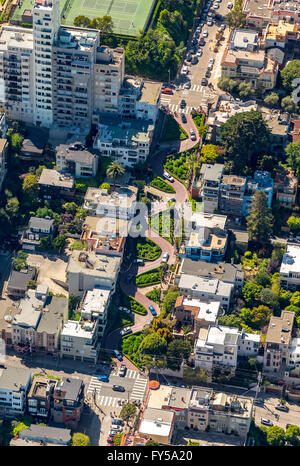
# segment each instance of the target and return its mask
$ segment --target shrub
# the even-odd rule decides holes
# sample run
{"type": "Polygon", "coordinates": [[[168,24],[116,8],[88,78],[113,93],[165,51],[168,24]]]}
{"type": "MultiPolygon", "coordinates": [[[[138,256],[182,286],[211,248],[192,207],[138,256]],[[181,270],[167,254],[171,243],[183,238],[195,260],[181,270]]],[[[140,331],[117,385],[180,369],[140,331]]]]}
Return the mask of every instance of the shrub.
{"type": "Polygon", "coordinates": [[[174,188],[167,183],[160,177],[157,177],[151,181],[150,186],[151,186],[164,192],[170,193],[174,193],[175,192],[174,188]]]}
{"type": "Polygon", "coordinates": [[[142,238],[137,244],[137,257],[144,260],[149,261],[153,261],[157,259],[161,254],[161,248],[155,243],[151,240],[147,238],[142,238]]]}
{"type": "Polygon", "coordinates": [[[153,284],[160,283],[160,268],[156,268],[156,269],[151,270],[138,275],[136,278],[136,285],[141,287],[146,286],[152,285],[153,284]]]}

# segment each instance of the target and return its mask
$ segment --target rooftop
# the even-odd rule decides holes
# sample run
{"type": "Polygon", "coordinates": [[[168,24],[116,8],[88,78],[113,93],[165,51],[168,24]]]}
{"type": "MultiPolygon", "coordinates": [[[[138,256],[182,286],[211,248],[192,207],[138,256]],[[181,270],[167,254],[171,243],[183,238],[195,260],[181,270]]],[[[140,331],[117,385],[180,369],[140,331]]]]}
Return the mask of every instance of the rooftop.
{"type": "Polygon", "coordinates": [[[267,124],[272,134],[277,135],[287,135],[290,127],[289,125],[290,123],[290,118],[289,114],[283,113],[281,113],[275,110],[271,111],[263,111],[262,114],[264,120],[267,124]]]}
{"type": "Polygon", "coordinates": [[[39,179],[38,184],[42,185],[53,186],[64,188],[72,189],[74,185],[74,181],[73,177],[64,175],[59,173],[57,170],[44,168],[39,179]]]}
{"type": "Polygon", "coordinates": [[[13,26],[2,26],[0,33],[0,53],[13,48],[19,48],[21,47],[30,51],[34,50],[33,49],[33,35],[31,30],[26,28],[21,28],[13,26]]]}
{"type": "Polygon", "coordinates": [[[201,167],[200,174],[205,181],[213,181],[217,182],[220,181],[224,168],[224,164],[217,164],[219,163],[213,164],[208,164],[204,163],[201,167]]]}
{"type": "Polygon", "coordinates": [[[10,275],[8,282],[8,288],[10,288],[22,290],[26,291],[27,287],[27,283],[34,278],[36,271],[37,270],[33,267],[28,267],[28,269],[17,271],[13,270],[10,275]]]}
{"type": "Polygon", "coordinates": [[[124,118],[111,116],[105,118],[105,123],[99,123],[99,131],[96,140],[100,140],[101,143],[118,144],[118,141],[122,141],[131,142],[129,141],[149,143],[149,132],[152,132],[154,129],[154,125],[149,123],[145,120],[131,119],[127,121],[124,121],[124,118]]]}
{"type": "Polygon", "coordinates": [[[53,219],[49,219],[36,217],[31,217],[28,224],[28,228],[31,229],[46,230],[50,229],[53,225],[54,224],[54,220],[53,219]]]}
{"type": "Polygon", "coordinates": [[[46,426],[41,425],[37,424],[31,424],[31,426],[20,431],[19,436],[20,438],[25,439],[33,440],[37,439],[39,440],[44,438],[46,442],[50,442],[55,441],[59,442],[62,441],[68,444],[71,440],[71,430],[66,428],[62,428],[46,426]]]}
{"type": "Polygon", "coordinates": [[[96,202],[100,207],[105,206],[114,207],[125,207],[129,208],[136,202],[137,198],[137,193],[138,189],[134,186],[128,186],[126,187],[116,188],[113,192],[109,193],[108,190],[89,187],[85,195],[84,200],[84,208],[89,208],[91,203],[93,207],[96,202]]]}
{"type": "Polygon", "coordinates": [[[82,389],[83,383],[82,379],[73,377],[74,378],[67,377],[63,377],[61,381],[58,384],[56,389],[59,390],[64,393],[64,399],[67,400],[71,400],[76,401],[78,398],[80,394],[82,389]]]}
{"type": "Polygon", "coordinates": [[[89,51],[98,44],[99,31],[94,29],[88,30],[85,28],[74,27],[68,26],[60,26],[57,41],[57,45],[61,48],[72,49],[84,51],[89,51]]]}
{"type": "Polygon", "coordinates": [[[264,66],[265,58],[265,51],[263,50],[254,51],[238,50],[229,49],[225,53],[222,59],[221,64],[233,64],[238,65],[238,63],[246,65],[247,63],[249,67],[251,63],[253,65],[257,68],[261,68],[264,66]],[[241,62],[246,62],[246,63],[239,63],[241,62]]]}
{"type": "Polygon", "coordinates": [[[69,320],[64,324],[64,325],[61,332],[61,338],[67,336],[84,339],[89,340],[93,340],[96,326],[96,322],[75,321],[69,320]]]}
{"type": "Polygon", "coordinates": [[[60,144],[56,149],[56,156],[60,157],[64,157],[66,160],[73,161],[84,164],[92,164],[95,158],[99,156],[85,148],[81,143],[75,143],[70,145],[68,144],[60,144]]]}
{"type": "Polygon", "coordinates": [[[218,228],[222,230],[224,230],[226,226],[227,220],[227,216],[225,215],[221,215],[206,213],[198,212],[194,212],[191,216],[189,221],[192,226],[193,229],[196,229],[200,227],[205,227],[210,229],[214,228],[218,228]]]}
{"type": "Polygon", "coordinates": [[[45,376],[35,376],[32,381],[30,389],[28,393],[28,398],[33,397],[43,398],[47,398],[47,388],[48,390],[50,384],[56,385],[57,381],[51,379],[47,379],[49,378],[45,376]]]}
{"type": "Polygon", "coordinates": [[[258,45],[258,33],[255,31],[250,30],[246,29],[237,29],[233,31],[231,38],[231,46],[238,49],[244,50],[248,50],[251,48],[256,48],[258,45]]]}
{"type": "Polygon", "coordinates": [[[171,433],[171,429],[173,421],[174,416],[175,416],[174,412],[170,411],[152,408],[146,408],[143,415],[139,428],[139,432],[144,434],[155,435],[163,437],[168,437],[171,433]]]}
{"type": "Polygon", "coordinates": [[[157,82],[150,81],[139,78],[133,77],[125,77],[122,86],[121,90],[121,94],[131,93],[135,93],[138,97],[139,101],[154,105],[156,104],[159,98],[161,89],[161,84],[157,82]]]}
{"type": "Polygon", "coordinates": [[[87,291],[82,306],[81,311],[82,315],[86,318],[90,318],[93,316],[97,316],[104,313],[107,305],[108,299],[109,301],[111,290],[93,288],[95,289],[87,291]]]}
{"type": "Polygon", "coordinates": [[[257,104],[255,100],[250,100],[245,102],[237,101],[227,96],[220,96],[218,102],[217,109],[211,110],[209,114],[208,124],[215,124],[218,126],[221,124],[227,122],[228,118],[238,113],[241,113],[246,111],[257,110],[257,104]]]}
{"type": "Polygon", "coordinates": [[[25,387],[30,380],[31,375],[31,371],[28,369],[16,367],[9,366],[5,369],[0,369],[0,389],[15,391],[19,392],[20,388],[25,387]]]}
{"type": "Polygon", "coordinates": [[[194,261],[189,258],[183,258],[180,269],[180,273],[185,274],[193,275],[201,277],[210,277],[220,279],[226,282],[235,283],[236,277],[242,278],[243,276],[242,268],[238,265],[222,262],[218,262],[218,264],[210,263],[206,261],[194,261]]]}
{"type": "Polygon", "coordinates": [[[285,344],[289,344],[291,338],[291,334],[293,326],[293,323],[295,315],[294,312],[286,311],[282,311],[281,316],[279,317],[271,316],[266,337],[266,343],[285,344]]]}
{"type": "Polygon", "coordinates": [[[230,298],[233,289],[233,285],[228,283],[223,282],[217,279],[207,279],[207,278],[192,276],[194,275],[183,274],[180,278],[179,284],[179,288],[184,289],[190,290],[191,292],[195,290],[200,293],[202,292],[217,296],[222,296],[230,298]]]}
{"type": "Polygon", "coordinates": [[[48,334],[58,334],[62,324],[62,322],[66,320],[68,316],[68,299],[65,297],[60,297],[52,296],[47,301],[37,328],[37,332],[40,333],[44,332],[48,334]]]}
{"type": "Polygon", "coordinates": [[[288,243],[286,245],[285,253],[284,253],[280,269],[280,274],[298,273],[300,274],[300,244],[288,243]]]}
{"type": "Polygon", "coordinates": [[[67,268],[67,273],[83,273],[87,275],[96,276],[114,280],[119,269],[121,260],[120,257],[104,255],[96,255],[95,253],[91,253],[79,251],[74,250],[69,257],[69,262],[67,268]]]}
{"type": "Polygon", "coordinates": [[[41,311],[45,304],[48,293],[48,290],[46,286],[46,290],[41,289],[41,293],[39,289],[29,289],[24,298],[20,302],[19,309],[20,307],[20,313],[16,315],[13,319],[12,326],[17,325],[23,327],[31,327],[37,330],[38,323],[41,317],[41,311]]]}
{"type": "Polygon", "coordinates": [[[214,228],[210,229],[206,228],[200,228],[200,230],[196,232],[191,233],[187,242],[186,247],[192,248],[199,247],[203,250],[224,250],[226,245],[227,239],[227,234],[225,231],[218,228],[214,228]]]}
{"type": "Polygon", "coordinates": [[[298,25],[292,23],[285,22],[281,20],[280,20],[278,24],[270,24],[267,29],[266,32],[266,37],[267,39],[280,40],[281,37],[285,39],[289,34],[293,33],[297,33],[298,29],[298,25]]]}
{"type": "Polygon", "coordinates": [[[224,175],[222,179],[222,185],[228,185],[243,186],[246,182],[246,177],[243,177],[235,175],[224,175]]]}
{"type": "Polygon", "coordinates": [[[238,336],[240,332],[238,328],[215,325],[211,325],[208,331],[207,339],[206,343],[209,345],[236,345],[238,340],[238,336]]]}

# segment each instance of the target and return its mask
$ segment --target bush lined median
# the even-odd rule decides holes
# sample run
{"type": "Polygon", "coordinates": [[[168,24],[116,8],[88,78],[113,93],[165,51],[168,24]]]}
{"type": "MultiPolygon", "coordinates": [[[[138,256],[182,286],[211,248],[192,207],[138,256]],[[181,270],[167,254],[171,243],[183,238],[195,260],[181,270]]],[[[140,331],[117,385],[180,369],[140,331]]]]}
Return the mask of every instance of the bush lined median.
{"type": "Polygon", "coordinates": [[[167,183],[160,177],[157,177],[151,181],[150,186],[151,186],[164,192],[169,193],[174,193],[175,191],[175,189],[167,183]]]}
{"type": "Polygon", "coordinates": [[[138,275],[136,278],[136,285],[139,287],[143,287],[152,285],[160,283],[161,279],[160,270],[160,266],[159,268],[153,269],[151,270],[138,275]]]}
{"type": "Polygon", "coordinates": [[[140,259],[147,261],[153,261],[159,258],[162,252],[160,247],[154,242],[151,240],[147,238],[141,238],[137,244],[137,258],[140,259]]]}

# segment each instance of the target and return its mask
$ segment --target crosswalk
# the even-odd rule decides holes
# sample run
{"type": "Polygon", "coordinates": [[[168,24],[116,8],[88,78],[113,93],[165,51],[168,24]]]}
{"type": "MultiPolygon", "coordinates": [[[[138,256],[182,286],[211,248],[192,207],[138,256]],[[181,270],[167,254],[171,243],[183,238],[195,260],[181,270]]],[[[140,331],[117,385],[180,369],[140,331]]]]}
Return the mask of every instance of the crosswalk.
{"type": "Polygon", "coordinates": [[[124,398],[119,398],[110,396],[106,396],[102,395],[103,396],[98,395],[97,400],[97,404],[101,406],[105,406],[109,407],[110,406],[115,407],[119,407],[119,401],[124,400],[124,398]]]}
{"type": "Polygon", "coordinates": [[[102,384],[103,383],[96,378],[98,377],[91,377],[90,383],[87,392],[89,394],[93,394],[96,389],[96,393],[100,393],[101,388],[102,384]]]}
{"type": "Polygon", "coordinates": [[[138,400],[142,401],[144,397],[147,384],[147,380],[145,377],[141,377],[139,373],[134,384],[130,397],[131,400],[138,400]]]}
{"type": "Polygon", "coordinates": [[[179,104],[172,104],[162,101],[162,104],[169,107],[170,111],[173,112],[177,112],[177,111],[181,113],[187,114],[191,113],[192,107],[190,106],[186,106],[186,107],[182,109],[179,104]]]}
{"type": "MultiPolygon", "coordinates": [[[[186,90],[189,92],[189,91],[196,92],[202,92],[203,90],[203,86],[195,84],[194,84],[192,85],[191,85],[190,89],[186,90]]],[[[177,89],[180,90],[186,89],[184,88],[184,84],[183,83],[179,85],[177,89]]]]}

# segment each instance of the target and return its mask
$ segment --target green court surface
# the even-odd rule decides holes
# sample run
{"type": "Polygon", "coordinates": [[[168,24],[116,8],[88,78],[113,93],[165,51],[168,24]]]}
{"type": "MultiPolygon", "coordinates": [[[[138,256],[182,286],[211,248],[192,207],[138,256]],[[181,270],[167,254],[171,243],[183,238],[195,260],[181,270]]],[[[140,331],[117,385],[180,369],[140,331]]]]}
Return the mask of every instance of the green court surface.
{"type": "MultiPolygon", "coordinates": [[[[60,4],[61,12],[61,24],[73,26],[75,17],[82,15],[86,16],[90,19],[97,17],[101,17],[105,15],[111,16],[114,24],[114,32],[123,35],[127,35],[134,36],[138,35],[139,31],[145,29],[154,10],[157,0],[61,0],[60,4]]],[[[25,9],[31,10],[34,0],[21,0],[20,4],[16,9],[12,18],[13,22],[21,21],[22,14],[25,9]]]]}

